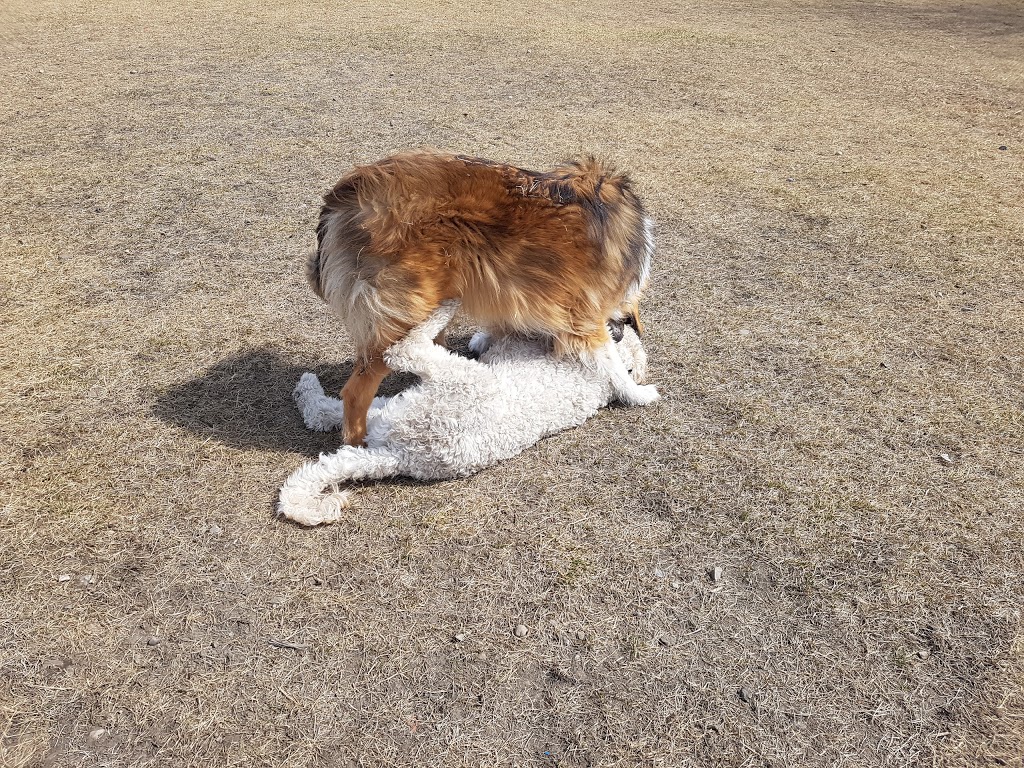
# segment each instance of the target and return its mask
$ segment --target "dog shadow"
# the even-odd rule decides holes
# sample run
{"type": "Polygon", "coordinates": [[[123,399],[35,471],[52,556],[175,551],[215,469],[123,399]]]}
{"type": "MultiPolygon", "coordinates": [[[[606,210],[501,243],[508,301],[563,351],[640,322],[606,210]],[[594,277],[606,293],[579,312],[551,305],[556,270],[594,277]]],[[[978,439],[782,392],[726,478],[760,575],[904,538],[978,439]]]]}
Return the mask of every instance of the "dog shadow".
{"type": "MultiPolygon", "coordinates": [[[[337,449],[341,444],[341,432],[321,433],[307,429],[292,397],[292,391],[303,373],[310,370],[317,375],[328,394],[336,396],[353,369],[353,361],[336,364],[303,365],[282,356],[270,348],[257,348],[233,355],[220,361],[195,378],[173,386],[157,396],[151,410],[161,420],[236,448],[305,453],[310,456],[337,449]]],[[[418,378],[410,374],[390,374],[382,384],[378,394],[384,396],[395,395],[417,382],[418,378]]]]}
{"type": "MultiPolygon", "coordinates": [[[[307,429],[292,397],[294,387],[304,372],[311,371],[317,375],[328,394],[336,396],[353,370],[353,360],[341,363],[299,364],[266,346],[235,354],[220,361],[195,378],[173,386],[156,396],[151,411],[160,420],[236,448],[302,453],[311,457],[338,449],[341,444],[341,432],[320,433],[307,429]]],[[[406,373],[392,373],[384,380],[378,391],[379,396],[395,396],[419,381],[417,376],[406,373]]],[[[449,337],[448,348],[459,354],[468,355],[468,337],[449,337]]]]}

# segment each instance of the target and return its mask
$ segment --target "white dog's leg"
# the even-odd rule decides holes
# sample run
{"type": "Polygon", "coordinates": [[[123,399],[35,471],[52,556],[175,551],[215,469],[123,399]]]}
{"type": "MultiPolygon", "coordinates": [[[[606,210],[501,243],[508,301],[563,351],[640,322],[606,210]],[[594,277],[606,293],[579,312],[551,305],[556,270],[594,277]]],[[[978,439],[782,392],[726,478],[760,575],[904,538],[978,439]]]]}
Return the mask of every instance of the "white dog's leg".
{"type": "MultiPolygon", "coordinates": [[[[317,431],[333,431],[342,428],[344,423],[344,405],[340,399],[327,396],[317,377],[309,371],[302,375],[293,392],[293,397],[302,415],[306,428],[317,431]]],[[[426,322],[415,328],[402,340],[391,348],[416,348],[427,344],[433,345],[432,341],[450,322],[459,307],[459,301],[446,301],[426,322]]],[[[404,366],[400,353],[389,366],[396,371],[404,371],[420,374],[419,370],[404,366]]],[[[375,398],[369,409],[368,418],[372,418],[386,402],[386,398],[375,398]]]]}
{"type": "Polygon", "coordinates": [[[344,446],[333,454],[323,454],[318,461],[306,463],[292,474],[281,487],[278,506],[279,513],[303,525],[310,526],[338,521],[343,510],[351,505],[349,490],[338,490],[328,493],[327,489],[340,483],[369,479],[381,479],[396,475],[400,469],[399,460],[383,449],[369,449],[358,447],[344,446]]]}
{"type": "Polygon", "coordinates": [[[425,381],[443,378],[450,378],[461,373],[472,375],[487,367],[477,361],[462,357],[428,341],[409,339],[404,339],[384,352],[385,363],[393,370],[412,373],[419,376],[425,381]]]}
{"type": "Polygon", "coordinates": [[[444,303],[426,322],[411,330],[407,336],[389,347],[384,354],[384,360],[389,369],[416,374],[426,381],[444,377],[450,378],[459,373],[475,374],[482,370],[480,363],[461,357],[433,343],[433,339],[450,321],[458,307],[458,302],[450,301],[444,303]]]}
{"type": "Polygon", "coordinates": [[[406,337],[407,339],[418,340],[427,340],[431,341],[447,328],[457,312],[460,305],[459,300],[447,300],[436,309],[427,320],[410,330],[406,337]]]}
{"type": "MultiPolygon", "coordinates": [[[[338,430],[343,426],[344,406],[341,400],[327,395],[315,374],[306,371],[301,377],[293,392],[293,397],[303,417],[304,423],[308,429],[325,432],[338,430]]],[[[373,417],[387,403],[388,397],[375,397],[368,411],[368,419],[373,417]]]]}
{"type": "Polygon", "coordinates": [[[342,401],[327,396],[318,379],[313,373],[307,372],[302,375],[293,392],[293,397],[303,417],[306,428],[317,431],[332,431],[342,427],[344,415],[344,410],[342,401]]]}
{"type": "Polygon", "coordinates": [[[652,403],[658,399],[660,395],[654,385],[639,385],[634,381],[616,348],[615,342],[610,339],[605,345],[594,353],[594,359],[598,367],[608,375],[616,398],[622,403],[629,406],[643,406],[652,403]]]}

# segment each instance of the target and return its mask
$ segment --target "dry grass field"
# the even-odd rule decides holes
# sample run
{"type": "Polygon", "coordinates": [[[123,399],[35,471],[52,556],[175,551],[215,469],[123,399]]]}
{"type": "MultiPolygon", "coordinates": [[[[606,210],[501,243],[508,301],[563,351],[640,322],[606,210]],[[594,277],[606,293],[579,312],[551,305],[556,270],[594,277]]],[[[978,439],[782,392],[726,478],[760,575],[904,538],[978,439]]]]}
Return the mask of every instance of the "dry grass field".
{"type": "Polygon", "coordinates": [[[1024,11],[1020,3],[808,2],[457,3],[450,0],[314,5],[226,0],[202,4],[0,0],[0,766],[830,766],[1021,766],[1024,749],[1024,11]],[[613,408],[468,481],[364,485],[342,524],[309,531],[273,517],[276,488],[295,466],[338,442],[304,430],[289,395],[302,370],[339,387],[350,364],[350,341],[301,276],[321,193],[353,163],[424,144],[537,168],[584,150],[609,156],[631,171],[657,222],[658,253],[647,305],[651,375],[665,399],[648,409],[613,408]]]}

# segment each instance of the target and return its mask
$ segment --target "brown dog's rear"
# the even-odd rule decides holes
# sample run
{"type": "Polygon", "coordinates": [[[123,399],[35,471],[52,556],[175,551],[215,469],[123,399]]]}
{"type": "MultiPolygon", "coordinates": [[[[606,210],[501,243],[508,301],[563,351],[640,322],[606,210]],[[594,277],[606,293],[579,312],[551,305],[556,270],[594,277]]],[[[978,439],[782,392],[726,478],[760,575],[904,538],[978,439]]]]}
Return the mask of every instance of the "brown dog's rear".
{"type": "Polygon", "coordinates": [[[614,317],[636,318],[638,296],[647,278],[652,248],[650,226],[627,178],[593,157],[540,173],[479,159],[428,152],[412,152],[354,169],[326,195],[317,231],[319,248],[308,264],[309,283],[347,324],[356,346],[357,368],[341,393],[345,404],[345,442],[360,445],[365,435],[365,412],[386,372],[382,352],[429,316],[445,299],[461,299],[464,311],[493,332],[533,332],[551,336],[557,354],[584,355],[608,343],[607,319],[614,317]]]}

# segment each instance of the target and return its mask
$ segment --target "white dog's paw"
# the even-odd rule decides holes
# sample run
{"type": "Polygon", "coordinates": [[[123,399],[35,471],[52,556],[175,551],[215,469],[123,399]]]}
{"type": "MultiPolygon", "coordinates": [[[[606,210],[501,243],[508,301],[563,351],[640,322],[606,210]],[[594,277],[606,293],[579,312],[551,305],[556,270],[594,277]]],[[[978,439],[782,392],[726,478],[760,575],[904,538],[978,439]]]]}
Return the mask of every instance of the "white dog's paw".
{"type": "Polygon", "coordinates": [[[325,393],[316,375],[310,372],[304,372],[300,378],[293,391],[293,398],[299,403],[309,399],[309,396],[324,395],[325,393]]]}
{"type": "Polygon", "coordinates": [[[302,525],[310,527],[337,522],[341,517],[344,510],[351,506],[350,490],[337,490],[326,495],[310,495],[292,488],[282,488],[278,505],[278,513],[302,525]]]}
{"type": "Polygon", "coordinates": [[[646,406],[658,400],[661,397],[655,385],[644,385],[633,387],[627,392],[620,393],[619,398],[620,402],[628,406],[646,406]]]}
{"type": "Polygon", "coordinates": [[[481,330],[474,333],[468,343],[469,351],[479,357],[487,351],[491,344],[492,339],[489,333],[481,330]]]}

